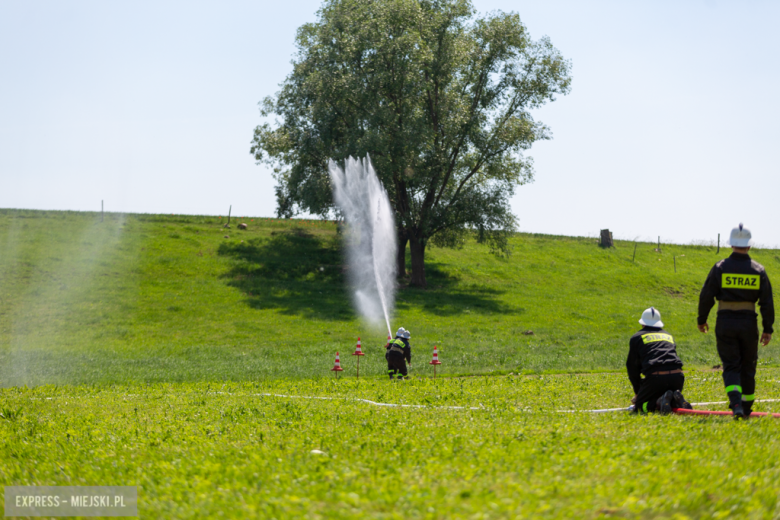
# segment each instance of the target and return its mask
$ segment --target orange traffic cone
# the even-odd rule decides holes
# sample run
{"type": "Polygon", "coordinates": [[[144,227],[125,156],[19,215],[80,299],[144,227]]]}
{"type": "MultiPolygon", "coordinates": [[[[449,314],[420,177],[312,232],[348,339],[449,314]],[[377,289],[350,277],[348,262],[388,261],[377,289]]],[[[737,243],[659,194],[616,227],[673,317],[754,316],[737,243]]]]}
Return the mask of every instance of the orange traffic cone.
{"type": "Polygon", "coordinates": [[[361,341],[359,336],[358,338],[355,352],[351,355],[355,356],[359,356],[357,358],[356,374],[356,378],[359,379],[359,370],[360,356],[364,356],[365,355],[362,351],[361,346],[361,341]]]}
{"type": "Polygon", "coordinates": [[[330,370],[336,372],[336,376],[338,372],[343,371],[340,364],[340,359],[339,354],[337,351],[336,355],[334,367],[330,370]]]}
{"type": "Polygon", "coordinates": [[[437,365],[441,364],[441,363],[438,358],[438,353],[437,348],[434,344],[434,347],[432,360],[428,363],[432,365],[437,365]]]}
{"type": "Polygon", "coordinates": [[[434,345],[433,355],[432,360],[428,363],[434,366],[434,380],[436,377],[436,366],[441,364],[441,363],[438,358],[438,354],[437,347],[434,345]]]}

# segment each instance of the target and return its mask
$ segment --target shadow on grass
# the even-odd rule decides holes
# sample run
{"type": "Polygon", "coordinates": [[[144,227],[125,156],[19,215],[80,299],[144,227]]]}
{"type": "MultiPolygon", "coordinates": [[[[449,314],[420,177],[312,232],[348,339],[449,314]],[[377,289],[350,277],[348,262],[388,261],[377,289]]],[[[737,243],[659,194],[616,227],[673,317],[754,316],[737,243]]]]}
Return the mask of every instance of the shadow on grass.
{"type": "Polygon", "coordinates": [[[441,265],[431,262],[426,262],[425,266],[426,280],[429,288],[421,289],[413,287],[404,287],[398,293],[396,308],[403,309],[416,306],[422,308],[425,312],[438,316],[451,316],[461,314],[524,314],[524,309],[514,308],[498,300],[497,297],[502,295],[506,291],[475,284],[467,285],[461,284],[458,278],[443,270],[441,265]]]}
{"type": "Polygon", "coordinates": [[[233,258],[234,266],[223,276],[229,285],[236,288],[246,295],[250,307],[257,309],[279,309],[286,314],[326,320],[350,320],[355,317],[346,289],[340,248],[336,239],[322,240],[302,230],[294,230],[290,232],[273,232],[270,239],[252,239],[245,243],[222,243],[217,254],[233,258]]]}
{"type": "MultiPolygon", "coordinates": [[[[217,253],[233,259],[233,267],[223,275],[228,285],[239,290],[247,297],[248,305],[256,309],[279,309],[286,314],[325,320],[352,320],[355,316],[349,291],[338,237],[321,238],[298,229],[285,232],[274,232],[269,239],[256,238],[244,243],[222,243],[217,253]]],[[[500,314],[524,312],[521,309],[514,309],[494,299],[505,291],[479,286],[462,286],[457,279],[444,271],[434,262],[425,265],[430,289],[401,288],[398,292],[397,307],[401,309],[415,307],[438,316],[449,316],[463,313],[500,314]]]]}

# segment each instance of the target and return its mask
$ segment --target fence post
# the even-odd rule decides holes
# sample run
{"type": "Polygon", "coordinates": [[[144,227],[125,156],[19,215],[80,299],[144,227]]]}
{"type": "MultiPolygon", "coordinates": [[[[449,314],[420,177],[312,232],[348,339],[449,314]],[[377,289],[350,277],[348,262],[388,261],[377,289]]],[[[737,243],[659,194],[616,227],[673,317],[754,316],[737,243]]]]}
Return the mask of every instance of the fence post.
{"type": "Polygon", "coordinates": [[[614,247],[613,239],[612,234],[608,229],[603,229],[600,233],[601,237],[600,246],[605,248],[614,247]]]}

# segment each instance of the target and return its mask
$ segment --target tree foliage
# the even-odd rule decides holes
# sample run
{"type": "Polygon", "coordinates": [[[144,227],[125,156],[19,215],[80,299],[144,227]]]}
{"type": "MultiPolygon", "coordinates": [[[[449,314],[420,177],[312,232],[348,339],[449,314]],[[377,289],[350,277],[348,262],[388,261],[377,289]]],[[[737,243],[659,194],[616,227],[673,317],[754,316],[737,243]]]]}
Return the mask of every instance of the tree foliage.
{"type": "Polygon", "coordinates": [[[403,252],[409,242],[412,258],[412,284],[425,286],[424,257],[426,244],[455,245],[469,229],[498,250],[506,250],[507,237],[517,222],[508,205],[515,188],[533,179],[532,160],[522,154],[537,140],[550,138],[548,127],[534,120],[529,111],[570,90],[570,65],[545,37],[533,42],[517,14],[497,12],[479,18],[468,0],[326,0],[320,10],[318,21],[299,28],[293,69],[277,94],[262,101],[261,115],[279,117],[275,124],[264,123],[255,129],[251,153],[274,167],[279,215],[288,217],[303,211],[327,216],[333,206],[326,160],[370,155],[394,208],[403,252]]]}

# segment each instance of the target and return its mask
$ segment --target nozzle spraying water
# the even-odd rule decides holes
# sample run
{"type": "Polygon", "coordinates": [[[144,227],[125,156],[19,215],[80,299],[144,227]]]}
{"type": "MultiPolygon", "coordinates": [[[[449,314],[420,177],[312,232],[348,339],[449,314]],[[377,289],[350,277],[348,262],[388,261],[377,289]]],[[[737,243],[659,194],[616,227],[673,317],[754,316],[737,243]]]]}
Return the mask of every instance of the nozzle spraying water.
{"type": "MultiPolygon", "coordinates": [[[[373,261],[375,278],[377,286],[377,290],[382,307],[388,331],[388,335],[391,335],[391,329],[387,307],[387,303],[385,299],[385,292],[383,287],[382,280],[379,274],[380,270],[377,261],[379,254],[377,250],[376,233],[372,233],[372,257],[373,261]]],[[[381,199],[377,203],[377,212],[373,228],[375,229],[379,227],[381,216],[381,199]]]]}
{"type": "Polygon", "coordinates": [[[396,268],[396,238],[394,218],[388,197],[375,172],[369,158],[361,160],[349,157],[345,162],[345,168],[341,169],[333,160],[329,161],[329,169],[335,201],[347,222],[346,245],[349,278],[352,286],[355,306],[360,315],[370,323],[379,326],[383,321],[391,335],[390,318],[394,304],[396,268]]]}

